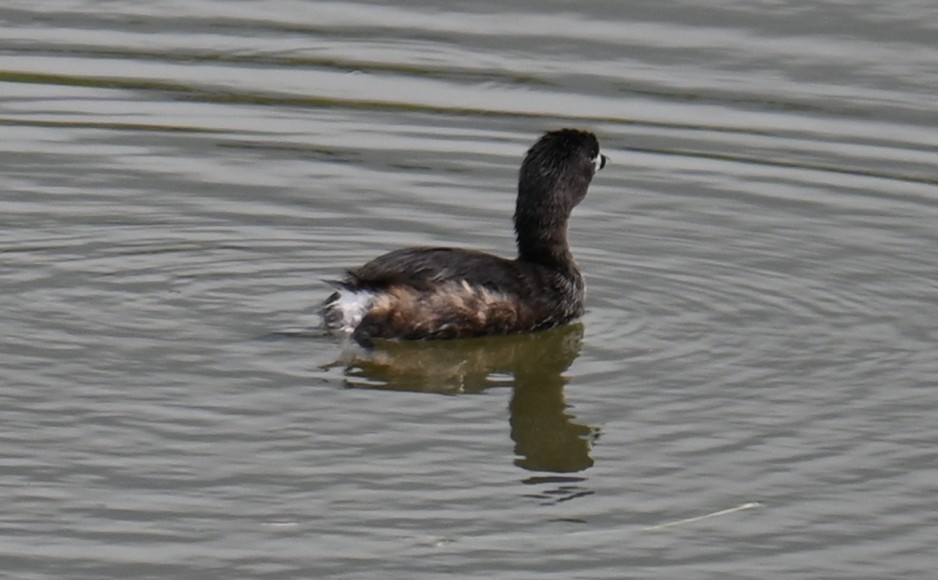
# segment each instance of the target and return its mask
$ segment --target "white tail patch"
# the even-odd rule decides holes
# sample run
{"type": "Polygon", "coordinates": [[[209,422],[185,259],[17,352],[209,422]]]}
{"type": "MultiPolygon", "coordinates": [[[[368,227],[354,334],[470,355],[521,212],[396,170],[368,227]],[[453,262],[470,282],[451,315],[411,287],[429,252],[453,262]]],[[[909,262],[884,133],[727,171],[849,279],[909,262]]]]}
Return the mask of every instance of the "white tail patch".
{"type": "Polygon", "coordinates": [[[350,334],[358,326],[373,304],[374,298],[373,292],[367,291],[354,291],[342,288],[337,291],[338,296],[326,305],[324,311],[324,317],[327,327],[331,330],[350,334]]]}

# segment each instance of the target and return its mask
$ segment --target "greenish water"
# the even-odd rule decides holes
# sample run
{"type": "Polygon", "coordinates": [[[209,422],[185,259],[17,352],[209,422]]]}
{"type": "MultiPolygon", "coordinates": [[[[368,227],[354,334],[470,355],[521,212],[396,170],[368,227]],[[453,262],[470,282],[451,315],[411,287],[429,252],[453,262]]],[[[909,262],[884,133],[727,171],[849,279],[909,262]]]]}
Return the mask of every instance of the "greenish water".
{"type": "Polygon", "coordinates": [[[0,6],[0,490],[0,567],[15,578],[268,577],[728,578],[912,578],[932,575],[938,508],[936,321],[938,317],[938,121],[935,111],[938,11],[929,2],[803,3],[475,3],[448,10],[431,3],[262,2],[53,2],[0,6]],[[589,285],[588,310],[580,324],[537,335],[443,344],[394,345],[366,359],[317,331],[316,305],[330,292],[326,281],[382,252],[408,245],[458,245],[511,255],[515,178],[523,153],[543,130],[571,125],[596,131],[612,161],[600,174],[571,222],[571,244],[589,285]]]}

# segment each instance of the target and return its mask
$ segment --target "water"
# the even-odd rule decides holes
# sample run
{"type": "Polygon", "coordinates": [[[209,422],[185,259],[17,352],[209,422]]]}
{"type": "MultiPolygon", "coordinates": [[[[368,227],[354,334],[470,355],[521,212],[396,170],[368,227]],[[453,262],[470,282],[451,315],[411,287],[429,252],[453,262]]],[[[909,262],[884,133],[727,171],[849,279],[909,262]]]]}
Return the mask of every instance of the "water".
{"type": "Polygon", "coordinates": [[[937,10],[932,2],[590,3],[475,3],[447,11],[431,3],[219,2],[88,2],[7,2],[0,10],[0,250],[2,333],[0,340],[0,567],[15,578],[501,577],[622,578],[924,578],[933,575],[938,517],[938,356],[938,221],[937,10]],[[571,241],[590,288],[583,323],[543,334],[459,343],[391,346],[373,360],[358,360],[316,330],[316,307],[342,270],[395,247],[422,244],[460,245],[512,254],[510,220],[518,162],[541,131],[563,125],[594,129],[611,159],[574,215],[571,241]]]}

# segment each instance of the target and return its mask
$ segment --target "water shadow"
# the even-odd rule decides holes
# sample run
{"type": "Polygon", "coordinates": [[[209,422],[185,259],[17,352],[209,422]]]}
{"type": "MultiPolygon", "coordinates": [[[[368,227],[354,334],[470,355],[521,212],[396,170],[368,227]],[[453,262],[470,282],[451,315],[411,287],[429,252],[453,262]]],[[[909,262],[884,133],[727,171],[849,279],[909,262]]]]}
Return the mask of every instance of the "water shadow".
{"type": "Polygon", "coordinates": [[[599,430],[577,422],[568,409],[563,390],[568,380],[563,374],[578,356],[582,345],[583,325],[578,323],[538,333],[454,341],[424,342],[380,342],[373,351],[352,353],[341,363],[345,365],[345,383],[348,387],[448,394],[478,393],[493,387],[513,387],[513,394],[509,404],[511,436],[515,444],[515,464],[526,470],[556,473],[573,473],[585,470],[594,464],[589,452],[599,430]]]}

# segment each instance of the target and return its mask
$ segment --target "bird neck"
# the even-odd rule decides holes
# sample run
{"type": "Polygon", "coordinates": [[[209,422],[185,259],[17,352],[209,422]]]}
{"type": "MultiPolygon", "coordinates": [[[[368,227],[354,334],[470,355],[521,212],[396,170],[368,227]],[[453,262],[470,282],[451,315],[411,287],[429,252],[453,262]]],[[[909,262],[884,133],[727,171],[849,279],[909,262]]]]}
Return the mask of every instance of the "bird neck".
{"type": "Polygon", "coordinates": [[[568,270],[575,267],[568,240],[566,219],[560,224],[542,224],[538,227],[533,227],[528,223],[519,223],[516,219],[516,229],[519,260],[538,264],[556,269],[568,270]]]}

